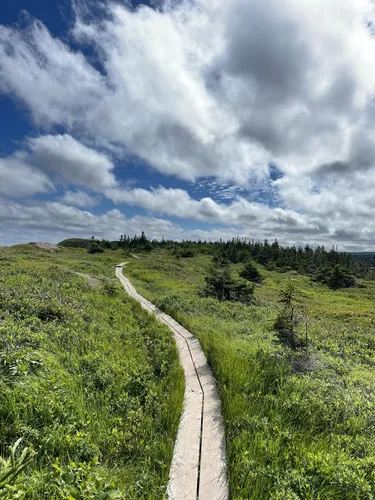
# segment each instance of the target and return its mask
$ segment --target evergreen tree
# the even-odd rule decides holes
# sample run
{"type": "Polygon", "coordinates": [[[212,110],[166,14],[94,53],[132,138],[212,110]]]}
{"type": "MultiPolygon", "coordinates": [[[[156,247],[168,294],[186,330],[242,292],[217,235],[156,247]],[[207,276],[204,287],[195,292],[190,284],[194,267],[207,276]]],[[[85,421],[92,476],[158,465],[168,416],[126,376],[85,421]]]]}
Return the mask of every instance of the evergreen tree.
{"type": "Polygon", "coordinates": [[[252,282],[259,284],[261,284],[263,280],[263,278],[256,267],[254,266],[253,262],[249,260],[243,269],[240,273],[240,276],[245,279],[252,282]]]}
{"type": "Polygon", "coordinates": [[[317,273],[315,277],[316,280],[326,284],[329,287],[334,290],[342,288],[348,288],[356,286],[356,281],[355,277],[351,274],[349,270],[338,264],[336,264],[333,268],[327,267],[320,269],[317,273]]]}
{"type": "Polygon", "coordinates": [[[241,279],[237,280],[234,279],[228,264],[218,265],[217,263],[212,266],[208,276],[205,278],[206,286],[204,293],[207,296],[215,298],[222,301],[237,301],[245,304],[249,304],[252,302],[254,293],[254,287],[250,285],[247,281],[241,279]]]}
{"type": "Polygon", "coordinates": [[[280,341],[293,349],[299,348],[302,344],[295,332],[295,328],[298,323],[295,316],[295,308],[296,290],[295,285],[291,282],[289,282],[285,289],[280,292],[280,303],[284,306],[282,311],[279,314],[274,324],[274,329],[280,341]]]}
{"type": "Polygon", "coordinates": [[[91,254],[99,253],[103,253],[104,251],[103,247],[101,246],[99,242],[92,240],[91,240],[88,245],[87,248],[88,253],[91,254]]]}

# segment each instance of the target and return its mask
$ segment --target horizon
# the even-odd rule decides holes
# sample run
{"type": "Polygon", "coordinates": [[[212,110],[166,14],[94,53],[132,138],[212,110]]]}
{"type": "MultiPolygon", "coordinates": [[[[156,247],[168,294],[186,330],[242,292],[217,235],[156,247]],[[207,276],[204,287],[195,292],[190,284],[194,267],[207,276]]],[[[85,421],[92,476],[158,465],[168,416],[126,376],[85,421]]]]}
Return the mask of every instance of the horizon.
{"type": "Polygon", "coordinates": [[[161,0],[116,2],[37,0],[31,5],[23,0],[16,0],[0,9],[0,246],[39,241],[56,243],[70,237],[115,239],[119,234],[140,234],[143,230],[150,239],[230,240],[237,237],[264,241],[277,239],[282,246],[338,246],[342,252],[372,252],[375,247],[375,223],[372,216],[375,197],[375,115],[372,97],[375,86],[374,29],[375,9],[371,0],[352,2],[310,0],[304,2],[271,0],[266,4],[253,0],[234,0],[226,4],[218,0],[161,0]]]}
{"type": "MultiPolygon", "coordinates": [[[[142,230],[140,233],[132,235],[121,234],[117,239],[96,238],[93,236],[90,238],[82,238],[78,236],[70,237],[64,239],[60,241],[28,241],[7,245],[0,246],[0,248],[9,248],[13,246],[24,245],[33,245],[46,244],[59,245],[70,240],[78,240],[87,242],[92,241],[98,241],[96,242],[106,241],[112,243],[119,242],[122,236],[132,238],[137,237],[139,238],[143,232],[142,230]]],[[[169,240],[165,240],[166,243],[185,243],[189,244],[200,243],[205,244],[210,243],[222,243],[224,244],[231,243],[234,239],[222,240],[221,242],[217,239],[213,240],[187,240],[181,239],[179,240],[171,239],[169,240]]],[[[278,240],[276,239],[272,242],[268,241],[269,245],[276,241],[281,248],[291,248],[294,246],[297,248],[303,248],[309,246],[312,250],[316,250],[319,247],[326,249],[328,248],[323,245],[309,245],[307,242],[304,246],[293,245],[288,247],[288,246],[280,244],[278,240]]],[[[338,247],[334,247],[335,252],[342,254],[346,253],[351,254],[375,254],[375,250],[357,251],[351,251],[339,250],[338,247]]],[[[257,239],[249,239],[244,237],[239,240],[245,240],[245,242],[250,244],[259,243],[263,245],[264,241],[257,239]]],[[[161,242],[164,238],[155,238],[151,239],[145,234],[146,239],[151,242],[161,242]]],[[[75,248],[74,246],[69,248],[75,248]]]]}

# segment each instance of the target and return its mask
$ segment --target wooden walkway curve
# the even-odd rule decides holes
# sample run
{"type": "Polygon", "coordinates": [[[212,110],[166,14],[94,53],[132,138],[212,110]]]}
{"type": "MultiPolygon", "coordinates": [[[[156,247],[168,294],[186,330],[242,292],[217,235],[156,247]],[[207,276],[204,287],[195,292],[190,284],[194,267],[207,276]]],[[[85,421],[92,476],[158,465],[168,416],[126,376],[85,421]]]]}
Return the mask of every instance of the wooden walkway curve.
{"type": "Polygon", "coordinates": [[[185,377],[185,389],[183,410],[177,435],[169,477],[168,488],[168,500],[228,500],[229,496],[226,471],[225,450],[225,438],[221,412],[221,405],[214,377],[197,338],[168,315],[164,313],[137,292],[128,278],[123,275],[122,269],[126,262],[116,266],[116,274],[128,294],[139,302],[143,308],[169,327],[174,335],[185,377]]]}

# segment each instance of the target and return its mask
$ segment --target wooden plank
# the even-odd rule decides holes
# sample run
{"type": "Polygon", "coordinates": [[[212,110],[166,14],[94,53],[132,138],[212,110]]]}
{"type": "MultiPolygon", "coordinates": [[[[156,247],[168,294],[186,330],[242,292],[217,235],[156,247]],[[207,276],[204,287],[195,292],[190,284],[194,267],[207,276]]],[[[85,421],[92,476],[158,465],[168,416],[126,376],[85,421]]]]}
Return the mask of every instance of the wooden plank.
{"type": "Polygon", "coordinates": [[[168,488],[168,499],[173,500],[227,500],[229,496],[226,474],[225,449],[225,438],[221,412],[221,406],[215,380],[199,342],[194,335],[168,315],[164,313],[137,292],[128,278],[123,275],[122,268],[127,263],[123,263],[116,266],[116,274],[128,294],[138,301],[145,310],[155,315],[158,320],[168,325],[174,335],[185,377],[185,388],[183,410],[177,435],[169,477],[168,488]]]}

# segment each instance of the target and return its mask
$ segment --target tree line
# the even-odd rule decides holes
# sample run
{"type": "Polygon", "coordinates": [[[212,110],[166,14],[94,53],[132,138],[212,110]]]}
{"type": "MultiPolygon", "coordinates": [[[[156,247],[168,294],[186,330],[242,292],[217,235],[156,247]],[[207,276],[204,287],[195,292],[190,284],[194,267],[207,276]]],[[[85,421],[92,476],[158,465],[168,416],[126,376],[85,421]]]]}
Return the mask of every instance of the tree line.
{"type": "Polygon", "coordinates": [[[123,234],[118,240],[113,241],[91,238],[91,240],[75,239],[65,240],[59,244],[63,246],[86,247],[90,253],[94,253],[109,249],[115,250],[122,249],[126,252],[149,251],[157,249],[164,249],[179,258],[185,258],[192,257],[198,254],[205,254],[229,263],[245,263],[251,260],[264,266],[270,270],[277,270],[281,272],[295,271],[299,273],[309,275],[333,288],[337,285],[354,286],[354,277],[359,278],[373,279],[375,266],[374,256],[368,259],[357,259],[352,254],[339,252],[333,247],[327,250],[323,245],[314,247],[309,245],[301,246],[281,246],[276,239],[272,242],[267,240],[261,241],[249,240],[245,238],[235,238],[228,241],[221,240],[215,241],[198,240],[194,241],[185,240],[181,241],[167,240],[149,240],[143,231],[140,235],[131,236],[123,234]]]}

